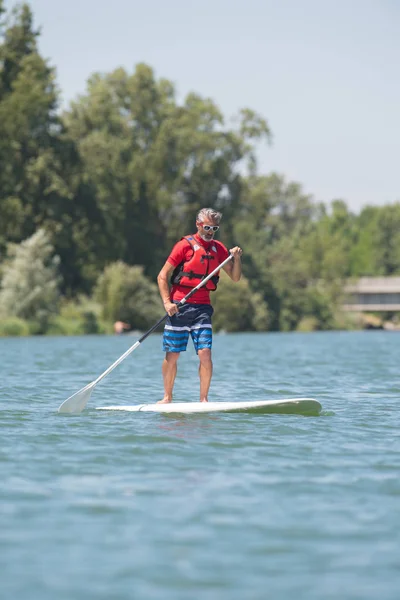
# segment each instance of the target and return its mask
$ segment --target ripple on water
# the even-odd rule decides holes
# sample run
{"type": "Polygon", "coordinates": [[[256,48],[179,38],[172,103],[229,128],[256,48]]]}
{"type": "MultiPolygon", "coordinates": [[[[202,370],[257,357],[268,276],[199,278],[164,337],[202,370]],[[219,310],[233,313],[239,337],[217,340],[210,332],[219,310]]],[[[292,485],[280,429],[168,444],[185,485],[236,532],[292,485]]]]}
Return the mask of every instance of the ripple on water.
{"type": "MultiPolygon", "coordinates": [[[[96,387],[86,410],[79,416],[58,415],[57,408],[65,398],[93,380],[135,341],[126,337],[0,339],[2,377],[0,466],[2,475],[1,548],[2,592],[6,598],[43,599],[133,598],[263,600],[266,595],[282,598],[394,599],[398,596],[400,525],[398,469],[400,456],[399,423],[400,379],[398,365],[400,335],[334,332],[311,334],[248,334],[215,336],[213,401],[292,397],[315,397],[324,406],[320,417],[230,414],[183,416],[99,412],[95,406],[154,402],[161,396],[161,337],[155,334],[96,387]]],[[[178,402],[198,399],[197,358],[191,349],[180,361],[175,398],[178,402]]]]}

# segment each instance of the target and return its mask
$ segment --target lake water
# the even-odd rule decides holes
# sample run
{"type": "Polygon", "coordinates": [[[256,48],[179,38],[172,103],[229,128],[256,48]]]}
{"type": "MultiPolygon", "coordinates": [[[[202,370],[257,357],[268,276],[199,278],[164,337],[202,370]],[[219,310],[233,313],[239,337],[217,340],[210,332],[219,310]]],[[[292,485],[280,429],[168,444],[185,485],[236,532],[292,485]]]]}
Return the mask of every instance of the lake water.
{"type": "MultiPolygon", "coordinates": [[[[230,414],[171,416],[147,413],[114,413],[95,411],[96,405],[150,403],[161,398],[161,336],[154,334],[97,386],[85,411],[79,416],[59,415],[58,404],[102,373],[136,340],[132,336],[104,337],[1,339],[0,556],[0,595],[3,600],[159,599],[174,600],[355,599],[398,599],[400,594],[400,332],[330,332],[326,333],[216,335],[214,343],[214,375],[210,400],[270,399],[307,396],[318,399],[324,408],[321,417],[230,414]]],[[[198,400],[197,358],[192,349],[181,356],[174,400],[198,400]]]]}

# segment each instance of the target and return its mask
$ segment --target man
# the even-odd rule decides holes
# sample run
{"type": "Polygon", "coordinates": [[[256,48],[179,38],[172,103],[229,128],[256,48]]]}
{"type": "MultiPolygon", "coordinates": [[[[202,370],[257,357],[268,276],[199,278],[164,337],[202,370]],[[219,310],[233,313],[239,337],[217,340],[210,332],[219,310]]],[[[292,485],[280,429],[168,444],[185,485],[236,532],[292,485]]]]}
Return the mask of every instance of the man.
{"type": "Polygon", "coordinates": [[[183,238],[174,246],[157,279],[160,294],[168,316],[164,331],[163,348],[166,354],[162,366],[164,385],[164,398],[158,403],[171,403],[173,398],[173,389],[177,371],[177,363],[180,353],[186,350],[188,339],[190,332],[199,359],[200,401],[207,403],[213,368],[211,355],[212,341],[212,319],[213,309],[210,302],[210,291],[215,290],[218,282],[218,276],[212,278],[191,296],[187,303],[178,309],[177,303],[232,253],[233,259],[222,268],[235,283],[241,279],[241,261],[242,249],[236,246],[229,251],[221,242],[214,240],[214,235],[218,230],[222,214],[211,208],[204,208],[199,211],[196,220],[197,233],[183,238]]]}

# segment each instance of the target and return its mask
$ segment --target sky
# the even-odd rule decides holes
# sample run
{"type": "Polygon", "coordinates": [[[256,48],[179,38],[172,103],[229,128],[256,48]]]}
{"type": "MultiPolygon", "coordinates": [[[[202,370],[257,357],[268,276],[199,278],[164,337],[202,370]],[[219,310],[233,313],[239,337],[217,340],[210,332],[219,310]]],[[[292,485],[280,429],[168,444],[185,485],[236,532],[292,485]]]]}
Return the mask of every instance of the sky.
{"type": "MultiPolygon", "coordinates": [[[[137,63],[144,62],[153,68],[157,77],[170,79],[176,87],[178,100],[182,100],[191,90],[212,99],[220,108],[228,122],[242,107],[249,107],[266,118],[273,135],[272,145],[258,145],[257,152],[260,175],[278,171],[289,181],[297,181],[316,201],[328,204],[335,199],[343,199],[356,214],[367,204],[382,205],[400,201],[399,159],[400,155],[400,0],[196,0],[27,0],[33,10],[35,26],[41,27],[40,52],[56,69],[63,107],[85,91],[87,78],[94,72],[109,72],[122,65],[132,74],[137,63]]],[[[6,0],[5,5],[9,10],[17,2],[6,0]]]]}

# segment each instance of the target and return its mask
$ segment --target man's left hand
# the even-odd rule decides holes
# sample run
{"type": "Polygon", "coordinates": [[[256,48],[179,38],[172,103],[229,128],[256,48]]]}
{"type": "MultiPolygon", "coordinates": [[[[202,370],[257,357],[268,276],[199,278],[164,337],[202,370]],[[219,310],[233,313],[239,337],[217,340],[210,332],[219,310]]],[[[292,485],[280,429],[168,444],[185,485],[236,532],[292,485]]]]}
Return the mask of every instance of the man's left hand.
{"type": "Polygon", "coordinates": [[[241,256],[243,251],[242,250],[240,247],[237,246],[229,250],[230,254],[232,255],[234,259],[239,258],[239,260],[241,256]]]}

